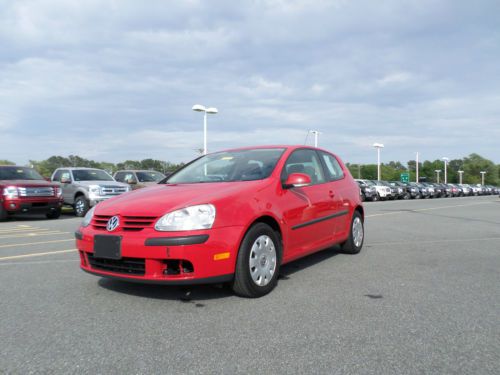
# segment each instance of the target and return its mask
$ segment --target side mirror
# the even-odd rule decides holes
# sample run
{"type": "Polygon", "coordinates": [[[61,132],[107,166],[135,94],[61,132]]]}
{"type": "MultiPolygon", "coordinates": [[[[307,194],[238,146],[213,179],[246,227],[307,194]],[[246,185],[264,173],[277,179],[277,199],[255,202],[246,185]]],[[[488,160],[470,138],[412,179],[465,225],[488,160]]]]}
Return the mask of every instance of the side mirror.
{"type": "Polygon", "coordinates": [[[284,184],[284,188],[303,187],[307,186],[311,184],[311,179],[309,175],[301,173],[291,173],[288,177],[284,184]]]}
{"type": "Polygon", "coordinates": [[[70,179],[66,177],[62,177],[60,181],[60,182],[64,184],[69,183],[71,183],[71,180],[70,179]]]}

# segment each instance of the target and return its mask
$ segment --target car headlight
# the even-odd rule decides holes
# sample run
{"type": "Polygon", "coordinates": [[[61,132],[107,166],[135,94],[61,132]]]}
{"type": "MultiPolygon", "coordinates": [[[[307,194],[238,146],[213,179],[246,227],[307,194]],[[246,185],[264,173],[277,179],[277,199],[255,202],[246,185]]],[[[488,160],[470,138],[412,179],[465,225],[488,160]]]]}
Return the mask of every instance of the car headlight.
{"type": "Polygon", "coordinates": [[[158,231],[179,231],[194,230],[209,229],[212,227],[216,214],[216,210],[214,206],[210,204],[202,204],[204,205],[199,205],[187,207],[169,213],[160,218],[155,225],[155,229],[158,231]]]}
{"type": "Polygon", "coordinates": [[[89,185],[89,193],[92,195],[100,195],[100,186],[98,185],[89,185]]]}
{"type": "Polygon", "coordinates": [[[17,187],[11,186],[10,186],[3,189],[3,195],[10,199],[18,198],[19,195],[17,187]]]}
{"type": "Polygon", "coordinates": [[[89,210],[86,214],[83,220],[82,221],[81,226],[86,227],[91,223],[94,214],[95,208],[97,206],[95,206],[89,210]]]}

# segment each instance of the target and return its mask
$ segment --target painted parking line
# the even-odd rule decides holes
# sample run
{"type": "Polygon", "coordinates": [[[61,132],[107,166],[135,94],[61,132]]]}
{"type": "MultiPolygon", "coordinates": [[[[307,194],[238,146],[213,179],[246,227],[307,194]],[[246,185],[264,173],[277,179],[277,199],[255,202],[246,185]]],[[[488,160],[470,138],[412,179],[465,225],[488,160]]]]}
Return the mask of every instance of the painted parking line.
{"type": "Polygon", "coordinates": [[[62,250],[47,252],[35,253],[19,255],[11,256],[0,257],[0,261],[10,260],[15,259],[20,259],[24,258],[37,257],[50,255],[66,253],[76,252],[76,249],[68,249],[66,250],[62,250]]]}
{"type": "Polygon", "coordinates": [[[468,207],[472,206],[488,204],[492,202],[490,201],[486,202],[481,202],[470,204],[457,205],[449,206],[445,206],[426,208],[419,209],[405,210],[390,212],[383,213],[377,214],[367,215],[364,217],[371,217],[384,216],[397,214],[404,213],[408,213],[425,211],[436,210],[451,208],[464,207],[468,207]]]}
{"type": "Polygon", "coordinates": [[[30,261],[10,262],[0,263],[0,267],[4,266],[21,265],[45,264],[64,263],[71,263],[80,262],[80,259],[67,259],[65,260],[49,260],[30,261]]]}
{"type": "Polygon", "coordinates": [[[392,245],[408,245],[408,243],[428,244],[439,243],[459,243],[466,242],[489,241],[496,241],[500,240],[500,237],[484,237],[482,238],[477,238],[457,239],[453,239],[431,240],[420,240],[410,239],[407,241],[382,242],[367,242],[366,244],[369,246],[392,245]]]}
{"type": "Polygon", "coordinates": [[[15,228],[7,228],[9,229],[4,228],[0,229],[0,233],[13,233],[31,231],[37,231],[50,230],[46,228],[34,227],[25,227],[19,228],[21,227],[17,227],[15,228]]]}
{"type": "Polygon", "coordinates": [[[21,238],[41,236],[50,235],[54,235],[69,234],[70,232],[51,231],[48,231],[44,232],[31,232],[22,234],[4,235],[0,235],[0,239],[7,238],[21,238]]]}
{"type": "Polygon", "coordinates": [[[61,240],[43,241],[38,242],[20,243],[8,244],[4,245],[0,245],[0,248],[16,247],[23,246],[35,245],[48,244],[74,241],[74,239],[65,239],[61,240]]]}

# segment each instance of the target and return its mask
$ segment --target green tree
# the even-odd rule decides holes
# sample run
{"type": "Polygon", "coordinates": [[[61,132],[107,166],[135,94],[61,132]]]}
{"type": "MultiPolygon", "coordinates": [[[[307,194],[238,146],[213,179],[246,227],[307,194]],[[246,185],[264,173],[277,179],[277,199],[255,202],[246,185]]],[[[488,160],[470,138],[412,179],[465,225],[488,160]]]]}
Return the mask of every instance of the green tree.
{"type": "Polygon", "coordinates": [[[0,165],[17,165],[14,162],[4,159],[0,159],[0,165]]]}

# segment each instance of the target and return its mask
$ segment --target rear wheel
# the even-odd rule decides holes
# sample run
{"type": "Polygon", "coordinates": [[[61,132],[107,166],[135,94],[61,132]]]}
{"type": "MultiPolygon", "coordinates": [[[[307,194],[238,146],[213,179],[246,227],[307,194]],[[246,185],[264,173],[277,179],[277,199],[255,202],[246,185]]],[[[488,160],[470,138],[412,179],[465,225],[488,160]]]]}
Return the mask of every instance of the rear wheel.
{"type": "Polygon", "coordinates": [[[87,199],[82,195],[81,195],[76,198],[74,205],[75,215],[78,217],[84,217],[85,215],[89,209],[89,203],[87,199]]]}
{"type": "Polygon", "coordinates": [[[244,238],[240,247],[236,265],[235,276],[232,287],[233,291],[239,296],[254,298],[262,296],[270,292],[277,284],[281,260],[281,245],[279,237],[275,231],[268,225],[264,223],[257,223],[249,229],[244,238]]]}
{"type": "Polygon", "coordinates": [[[363,220],[361,214],[357,211],[355,211],[352,218],[350,232],[348,240],[344,242],[341,246],[343,252],[349,254],[356,254],[360,252],[362,248],[364,240],[364,227],[363,220]]]}

